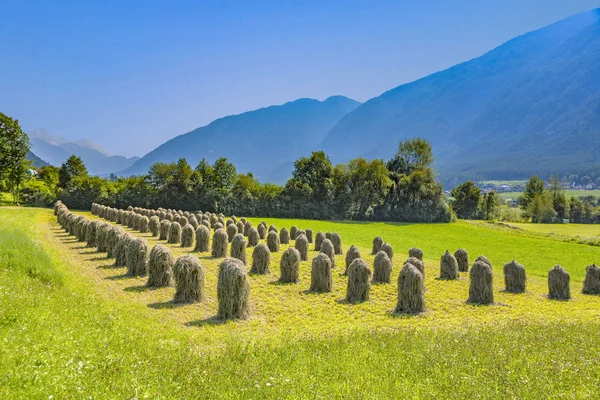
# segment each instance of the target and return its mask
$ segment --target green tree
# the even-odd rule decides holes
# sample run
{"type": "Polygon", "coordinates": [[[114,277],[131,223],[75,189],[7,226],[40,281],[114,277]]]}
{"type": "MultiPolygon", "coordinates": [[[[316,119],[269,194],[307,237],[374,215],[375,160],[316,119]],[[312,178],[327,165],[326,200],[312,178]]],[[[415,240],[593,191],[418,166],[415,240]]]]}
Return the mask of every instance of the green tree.
{"type": "Polygon", "coordinates": [[[17,120],[13,119],[0,112],[0,180],[4,180],[12,193],[15,204],[19,204],[20,192],[20,188],[26,177],[26,173],[29,168],[30,163],[27,159],[27,154],[30,149],[30,144],[28,136],[22,130],[17,120]]]}
{"type": "Polygon", "coordinates": [[[410,139],[407,139],[399,143],[398,150],[392,159],[387,164],[387,168],[392,172],[398,174],[409,175],[415,170],[430,167],[434,160],[431,144],[426,139],[418,138],[414,138],[410,139]]]}
{"type": "Polygon", "coordinates": [[[551,223],[555,221],[557,214],[554,208],[553,204],[552,195],[548,192],[543,192],[543,193],[536,195],[528,205],[527,208],[527,213],[531,218],[533,223],[551,223]]]}
{"type": "Polygon", "coordinates": [[[59,187],[66,188],[72,180],[77,177],[83,177],[88,175],[87,169],[80,157],[72,155],[61,165],[59,172],[59,187]]]}
{"type": "Polygon", "coordinates": [[[580,181],[582,182],[580,183],[584,186],[588,185],[591,181],[591,178],[588,176],[583,176],[580,181]]]}
{"type": "Polygon", "coordinates": [[[567,218],[568,214],[568,207],[567,200],[565,196],[564,191],[562,184],[557,175],[552,175],[549,181],[550,185],[549,192],[551,193],[553,201],[553,206],[558,218],[562,219],[567,218]]]}
{"type": "Polygon", "coordinates": [[[498,207],[500,203],[500,198],[495,191],[490,191],[492,192],[485,193],[482,198],[481,207],[483,218],[487,220],[491,220],[497,217],[499,212],[498,207]]]}
{"type": "Polygon", "coordinates": [[[471,181],[467,181],[462,184],[453,188],[450,195],[455,199],[451,203],[451,207],[458,217],[462,219],[472,219],[477,217],[479,206],[481,199],[481,190],[471,181]]]}
{"type": "Polygon", "coordinates": [[[536,197],[544,192],[544,185],[545,187],[544,181],[537,176],[533,175],[526,184],[525,189],[522,195],[519,199],[519,202],[524,210],[527,210],[528,206],[533,200],[536,197]]]}
{"type": "Polygon", "coordinates": [[[217,188],[218,189],[225,192],[232,188],[237,179],[237,171],[234,165],[225,158],[219,158],[214,162],[213,166],[215,177],[215,183],[218,185],[217,188]]]}

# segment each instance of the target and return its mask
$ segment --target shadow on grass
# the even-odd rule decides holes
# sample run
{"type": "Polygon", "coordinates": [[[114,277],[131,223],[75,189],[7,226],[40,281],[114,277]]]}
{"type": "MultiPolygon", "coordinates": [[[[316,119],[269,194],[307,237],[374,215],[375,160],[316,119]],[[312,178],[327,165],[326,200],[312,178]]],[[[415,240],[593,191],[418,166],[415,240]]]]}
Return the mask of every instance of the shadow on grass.
{"type": "Polygon", "coordinates": [[[102,265],[95,267],[98,269],[110,269],[127,268],[124,266],[117,266],[113,263],[115,262],[111,262],[110,264],[102,265]]]}
{"type": "Polygon", "coordinates": [[[158,287],[150,287],[144,284],[145,285],[139,285],[127,287],[123,289],[124,291],[129,292],[135,292],[139,293],[140,292],[151,291],[159,289],[158,287]]]}
{"type": "Polygon", "coordinates": [[[408,319],[421,317],[425,317],[429,312],[427,311],[419,313],[411,313],[397,312],[394,310],[392,310],[385,313],[392,318],[401,319],[408,319]]]}
{"type": "Polygon", "coordinates": [[[88,255],[95,254],[98,252],[94,249],[92,248],[84,247],[90,249],[86,251],[82,251],[81,254],[84,255],[88,255]]]}
{"type": "Polygon", "coordinates": [[[149,308],[160,310],[161,309],[173,309],[182,307],[192,303],[177,303],[171,300],[170,301],[153,303],[149,304],[148,305],[149,308]]]}
{"type": "Polygon", "coordinates": [[[95,256],[97,257],[93,257],[88,260],[90,261],[101,261],[109,259],[106,257],[108,256],[95,256]]]}
{"type": "Polygon", "coordinates": [[[106,280],[121,280],[135,278],[135,277],[125,273],[126,274],[117,275],[104,278],[106,280]]]}
{"type": "Polygon", "coordinates": [[[298,282],[283,282],[279,280],[275,280],[273,281],[269,281],[268,284],[278,286],[284,286],[297,285],[300,283],[298,282]]]}
{"type": "Polygon", "coordinates": [[[228,321],[220,319],[215,315],[208,318],[200,320],[191,321],[184,324],[185,326],[194,327],[202,327],[208,325],[213,325],[213,326],[225,324],[228,321]]]}

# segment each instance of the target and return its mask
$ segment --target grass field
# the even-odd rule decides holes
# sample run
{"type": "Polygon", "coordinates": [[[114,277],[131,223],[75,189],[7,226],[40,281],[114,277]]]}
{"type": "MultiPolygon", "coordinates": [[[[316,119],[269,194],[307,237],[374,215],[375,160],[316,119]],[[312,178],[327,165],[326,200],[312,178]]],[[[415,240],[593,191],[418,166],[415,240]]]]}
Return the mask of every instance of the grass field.
{"type": "MultiPolygon", "coordinates": [[[[591,196],[600,197],[600,190],[564,190],[564,194],[568,200],[572,197],[576,197],[577,198],[585,196],[591,196]]],[[[512,199],[517,200],[522,194],[522,192],[498,192],[500,197],[506,199],[512,199]]]]}
{"type": "MultiPolygon", "coordinates": [[[[395,247],[393,284],[373,286],[369,302],[352,306],[344,302],[343,256],[337,256],[333,294],[309,294],[310,262],[302,262],[299,285],[277,285],[279,253],[272,255],[271,276],[250,276],[252,317],[246,321],[221,323],[216,321],[216,272],[219,261],[197,253],[206,270],[207,301],[178,307],[169,302],[175,289],[148,290],[144,279],[125,276],[125,268],[113,268],[110,260],[66,235],[55,223],[50,209],[0,208],[0,397],[5,398],[271,398],[596,398],[600,395],[598,362],[600,351],[597,334],[600,323],[600,297],[580,294],[586,265],[600,262],[600,247],[569,243],[463,222],[440,224],[353,223],[267,219],[278,227],[295,225],[341,233],[345,248],[355,243],[370,265],[373,259],[369,252],[373,236],[380,235],[395,247]],[[484,253],[494,264],[495,306],[467,306],[469,275],[452,282],[436,280],[441,253],[464,246],[472,258],[484,253]],[[412,245],[425,251],[428,314],[416,317],[400,317],[390,314],[395,305],[399,265],[412,245]],[[545,299],[547,271],[558,262],[571,273],[573,299],[567,303],[545,299]],[[515,258],[528,268],[528,292],[522,296],[503,293],[502,264],[515,258]]],[[[177,256],[191,251],[170,244],[177,256]]],[[[136,233],[152,245],[158,241],[148,235],[136,233]]]]}
{"type": "Polygon", "coordinates": [[[522,223],[509,223],[509,225],[518,227],[525,230],[551,234],[562,235],[574,237],[591,238],[600,238],[600,225],[596,224],[544,224],[522,223]]]}

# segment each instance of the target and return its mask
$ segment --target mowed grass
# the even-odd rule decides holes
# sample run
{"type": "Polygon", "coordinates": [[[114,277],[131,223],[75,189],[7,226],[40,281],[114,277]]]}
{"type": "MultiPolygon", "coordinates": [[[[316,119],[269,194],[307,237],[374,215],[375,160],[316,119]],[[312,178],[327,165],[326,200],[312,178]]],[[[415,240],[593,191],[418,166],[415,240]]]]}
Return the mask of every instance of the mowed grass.
{"type": "Polygon", "coordinates": [[[509,223],[509,225],[517,227],[524,230],[550,234],[562,235],[574,237],[589,238],[600,238],[600,224],[545,224],[523,223],[509,223]]]}
{"type": "MultiPolygon", "coordinates": [[[[352,224],[330,222],[266,220],[279,227],[295,225],[340,232],[346,248],[354,242],[371,264],[370,241],[377,233],[393,244],[396,251],[393,279],[397,279],[400,263],[409,247],[417,245],[426,251],[428,314],[417,317],[397,317],[390,314],[396,299],[396,284],[373,286],[369,303],[350,305],[344,302],[343,256],[337,256],[333,294],[306,294],[310,281],[309,262],[302,262],[300,285],[277,285],[279,253],[273,256],[270,276],[250,277],[253,317],[247,321],[219,323],[212,318],[216,312],[216,272],[219,261],[197,253],[206,270],[207,302],[175,307],[169,302],[175,289],[147,290],[144,279],[126,277],[124,268],[113,268],[105,255],[84,247],[59,229],[50,210],[2,208],[0,214],[0,393],[3,398],[183,398],[526,398],[553,397],[598,398],[598,378],[600,298],[580,294],[584,266],[600,258],[600,248],[544,239],[532,238],[462,222],[443,225],[352,224]],[[485,307],[467,306],[468,276],[456,282],[436,281],[440,253],[460,242],[473,256],[482,250],[494,263],[496,301],[501,304],[485,307]],[[502,293],[501,263],[509,260],[511,254],[526,255],[543,260],[531,267],[523,260],[530,273],[528,294],[516,296],[502,293]],[[574,277],[572,302],[547,301],[545,274],[553,263],[563,263],[574,277]]],[[[170,244],[177,256],[191,251],[170,244]]],[[[153,245],[157,240],[137,233],[153,245]]]]}
{"type": "MultiPolygon", "coordinates": [[[[580,198],[578,197],[591,196],[600,197],[600,190],[565,190],[564,195],[569,199],[572,197],[580,198]]],[[[522,194],[522,192],[498,192],[500,197],[506,199],[512,199],[517,200],[522,194]]]]}

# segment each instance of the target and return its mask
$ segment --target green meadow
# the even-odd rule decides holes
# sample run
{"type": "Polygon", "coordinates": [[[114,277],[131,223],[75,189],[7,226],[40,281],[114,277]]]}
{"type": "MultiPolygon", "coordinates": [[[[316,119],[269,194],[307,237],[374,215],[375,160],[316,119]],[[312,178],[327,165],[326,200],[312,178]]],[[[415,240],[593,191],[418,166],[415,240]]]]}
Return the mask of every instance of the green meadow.
{"type": "MultiPolygon", "coordinates": [[[[371,240],[380,235],[395,248],[392,284],[372,286],[369,302],[352,305],[345,303],[344,255],[337,256],[332,294],[307,293],[310,282],[310,261],[301,262],[300,284],[278,285],[280,252],[271,255],[271,276],[250,276],[252,317],[245,321],[217,322],[216,280],[219,261],[206,253],[195,253],[205,268],[206,302],[178,306],[170,302],[174,288],[147,289],[144,278],[128,277],[124,268],[114,268],[111,260],[62,231],[50,209],[4,207],[0,209],[0,397],[4,398],[141,398],[161,399],[190,398],[506,398],[598,398],[600,377],[598,331],[600,327],[600,297],[580,294],[587,264],[600,263],[600,247],[568,242],[548,235],[480,223],[422,224],[371,223],[265,219],[279,228],[293,226],[340,233],[345,250],[354,243],[372,266],[371,240]],[[463,273],[458,281],[437,281],[441,254],[465,247],[471,260],[483,254],[493,263],[495,306],[467,305],[469,275],[463,273]],[[409,317],[392,315],[397,296],[396,278],[410,246],[424,250],[427,314],[409,317]],[[559,263],[571,274],[572,301],[553,301],[546,298],[548,269],[559,263]],[[523,295],[503,293],[502,264],[514,259],[526,266],[529,290],[523,295]]],[[[125,228],[129,232],[146,240],[150,246],[159,242],[156,238],[125,228]]],[[[177,256],[192,252],[191,248],[169,245],[177,256]]],[[[317,254],[311,246],[309,260],[317,254]]],[[[251,218],[255,226],[263,219],[251,218]]]]}

